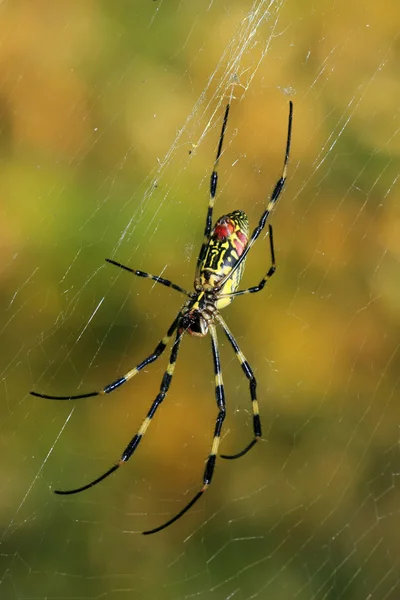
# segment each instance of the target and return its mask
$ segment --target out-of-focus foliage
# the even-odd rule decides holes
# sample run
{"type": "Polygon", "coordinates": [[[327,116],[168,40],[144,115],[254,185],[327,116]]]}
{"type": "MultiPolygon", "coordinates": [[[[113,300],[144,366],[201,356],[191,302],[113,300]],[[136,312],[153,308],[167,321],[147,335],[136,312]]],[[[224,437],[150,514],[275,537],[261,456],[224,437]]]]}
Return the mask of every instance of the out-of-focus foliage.
{"type": "MultiPolygon", "coordinates": [[[[400,240],[398,188],[399,141],[398,2],[343,1],[267,3],[243,0],[115,1],[18,0],[0,3],[0,245],[1,483],[0,596],[5,599],[38,598],[176,599],[395,600],[399,597],[399,372],[400,240]],[[264,293],[239,299],[223,313],[257,375],[265,438],[247,457],[229,464],[219,460],[211,489],[194,510],[160,536],[140,537],[139,531],[158,525],[177,512],[200,485],[216,414],[209,339],[185,339],[170,393],[134,458],[116,475],[87,493],[65,499],[52,495],[50,487],[77,487],[112,465],[138,427],[158,389],[167,356],[110,397],[69,403],[51,402],[26,395],[30,389],[58,394],[97,389],[126,372],[151,351],[165,332],[182,300],[175,292],[132,277],[104,263],[105,256],[165,276],[190,289],[204,225],[209,179],[230,81],[235,81],[215,216],[237,208],[245,209],[255,226],[283,162],[289,97],[294,103],[293,145],[287,186],[273,217],[278,269],[264,293]]],[[[239,450],[252,435],[247,383],[228,345],[220,339],[228,408],[223,447],[226,452],[239,450]]],[[[258,241],[248,260],[243,284],[257,284],[270,264],[266,239],[258,241]]]]}

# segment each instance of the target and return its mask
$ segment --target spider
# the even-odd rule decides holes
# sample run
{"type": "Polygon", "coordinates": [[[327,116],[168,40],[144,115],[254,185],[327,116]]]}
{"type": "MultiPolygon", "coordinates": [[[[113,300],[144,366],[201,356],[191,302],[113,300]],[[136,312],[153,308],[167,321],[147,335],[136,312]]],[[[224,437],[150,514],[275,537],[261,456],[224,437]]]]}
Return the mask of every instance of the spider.
{"type": "Polygon", "coordinates": [[[211,447],[204,470],[202,487],[178,513],[160,526],[143,532],[144,535],[153,534],[166,528],[182,517],[200,498],[210,485],[212,480],[219,448],[221,432],[226,413],[225,396],[218,346],[216,322],[222,327],[249,383],[253,417],[253,438],[244,449],[233,455],[219,455],[226,459],[236,459],[246,454],[261,437],[262,431],[256,392],[257,383],[253,372],[233,335],[220,314],[220,310],[230,304],[235,297],[261,291],[276,269],[272,228],[269,224],[269,239],[271,259],[271,267],[257,285],[238,291],[247,255],[264,228],[267,220],[281,193],[286,180],[291,141],[293,105],[290,100],[285,156],[281,175],[276,183],[267,206],[261,217],[257,226],[249,237],[249,225],[247,215],[239,209],[220,217],[212,229],[212,217],[218,181],[218,169],[230,108],[230,102],[226,107],[210,183],[209,198],[204,235],[197,261],[193,291],[189,292],[180,286],[164,278],[130,268],[110,259],[106,261],[137,276],[150,279],[185,295],[188,299],[176,316],[163,339],[159,342],[152,353],[122,377],[105,386],[102,390],[77,395],[59,396],[30,392],[33,396],[47,399],[64,400],[74,400],[108,394],[114,391],[138,374],[142,369],[160,357],[175,334],[168,365],[164,373],[159,391],[139,429],[126,447],[118,461],[102,475],[80,487],[68,490],[55,490],[56,494],[68,495],[78,493],[93,487],[113,473],[132,457],[148,428],[158,408],[166,397],[174,372],[179,349],[184,334],[203,337],[210,333],[215,377],[215,395],[218,410],[211,447]]]}

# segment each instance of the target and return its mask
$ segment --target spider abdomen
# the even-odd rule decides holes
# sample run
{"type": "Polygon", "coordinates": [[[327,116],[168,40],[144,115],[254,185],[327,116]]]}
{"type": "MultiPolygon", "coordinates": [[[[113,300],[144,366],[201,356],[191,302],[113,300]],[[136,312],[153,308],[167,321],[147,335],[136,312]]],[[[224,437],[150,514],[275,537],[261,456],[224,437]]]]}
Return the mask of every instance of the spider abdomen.
{"type": "MultiPolygon", "coordinates": [[[[221,295],[233,293],[238,288],[243,272],[245,260],[243,260],[238,268],[233,272],[231,278],[229,275],[243,253],[247,245],[248,240],[249,226],[247,215],[242,210],[237,210],[221,217],[217,220],[211,234],[206,250],[204,259],[200,267],[200,282],[202,289],[208,291],[218,287],[220,281],[227,276],[228,276],[222,288],[219,292],[221,295]]],[[[230,303],[231,298],[222,298],[217,301],[216,307],[219,309],[230,303]]]]}

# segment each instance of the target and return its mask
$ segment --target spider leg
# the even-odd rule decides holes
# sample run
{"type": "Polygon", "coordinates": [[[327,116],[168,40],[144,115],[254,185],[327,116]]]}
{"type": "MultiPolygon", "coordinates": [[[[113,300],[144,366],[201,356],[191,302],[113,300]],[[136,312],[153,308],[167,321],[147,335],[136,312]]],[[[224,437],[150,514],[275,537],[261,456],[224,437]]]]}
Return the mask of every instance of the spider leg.
{"type": "Polygon", "coordinates": [[[133,437],[123,452],[120,459],[111,468],[94,480],[78,488],[70,490],[55,490],[54,493],[61,495],[69,495],[81,492],[94,486],[113,473],[121,466],[129,460],[134,453],[147,430],[154,415],[157,409],[163,401],[169,389],[174,371],[179,348],[182,338],[182,334],[178,332],[171,351],[169,363],[164,373],[160,387],[160,390],[156,398],[153,402],[137,433],[133,437]]]}
{"type": "Polygon", "coordinates": [[[149,273],[138,270],[133,269],[111,259],[106,258],[105,260],[109,263],[129,272],[137,276],[150,279],[167,287],[169,287],[191,298],[192,294],[180,286],[166,279],[159,276],[155,276],[149,273]]]}
{"type": "Polygon", "coordinates": [[[267,220],[276,203],[277,202],[282,191],[287,177],[287,168],[289,159],[291,143],[292,124],[293,112],[293,104],[290,100],[289,105],[289,109],[288,126],[285,155],[282,172],[280,177],[276,183],[266,209],[263,213],[257,226],[253,231],[246,247],[238,260],[234,266],[224,278],[219,281],[218,286],[220,290],[226,282],[228,278],[232,278],[232,276],[246,258],[248,253],[264,228],[267,220]]]}
{"type": "Polygon", "coordinates": [[[230,294],[222,294],[218,297],[222,298],[229,297],[234,297],[239,296],[245,294],[258,292],[262,290],[265,286],[267,282],[272,276],[275,273],[276,269],[275,255],[273,243],[273,232],[272,227],[270,224],[269,227],[270,251],[271,253],[271,265],[265,276],[263,278],[258,285],[242,290],[237,291],[230,294]]]}
{"type": "Polygon", "coordinates": [[[216,420],[211,450],[208,457],[205,468],[203,478],[203,485],[200,490],[181,511],[172,518],[163,524],[151,530],[144,531],[143,534],[148,535],[158,532],[166,528],[182,517],[200,498],[207,489],[211,483],[215,467],[216,458],[218,451],[222,426],[226,415],[225,399],[225,395],[220,363],[217,335],[215,326],[211,324],[209,329],[211,336],[215,378],[215,393],[218,410],[218,414],[216,420]]]}
{"type": "Polygon", "coordinates": [[[246,378],[249,380],[250,394],[252,404],[253,416],[253,423],[254,439],[241,451],[233,455],[228,455],[220,454],[221,458],[230,459],[236,459],[246,454],[255,444],[261,437],[262,433],[261,423],[259,413],[259,408],[256,393],[257,382],[253,372],[250,366],[227,325],[221,316],[217,315],[216,317],[232,346],[236,356],[239,361],[246,378]]]}
{"type": "Polygon", "coordinates": [[[74,400],[108,394],[112,392],[131,379],[141,371],[144,367],[158,359],[165,349],[177,327],[181,315],[180,311],[168,330],[165,336],[158,344],[152,353],[141,362],[122,377],[119,378],[110,384],[105,386],[102,390],[83,394],[64,396],[56,396],[38,393],[33,391],[30,392],[31,395],[41,398],[59,400],[74,400]]]}
{"type": "Polygon", "coordinates": [[[226,107],[222,127],[213,169],[210,179],[210,195],[206,218],[206,222],[203,241],[198,257],[195,278],[195,287],[199,277],[201,263],[203,262],[207,246],[209,241],[212,224],[212,218],[218,182],[218,165],[222,150],[223,142],[229,114],[230,104],[228,103],[226,107]]]}

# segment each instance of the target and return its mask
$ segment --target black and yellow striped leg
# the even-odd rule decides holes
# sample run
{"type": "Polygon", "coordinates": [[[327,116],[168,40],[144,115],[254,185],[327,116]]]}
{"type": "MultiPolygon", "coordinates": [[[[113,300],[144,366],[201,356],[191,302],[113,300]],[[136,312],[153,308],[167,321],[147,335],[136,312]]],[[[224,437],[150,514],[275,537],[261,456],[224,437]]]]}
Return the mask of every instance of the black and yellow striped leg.
{"type": "Polygon", "coordinates": [[[70,490],[55,490],[55,493],[61,495],[67,495],[79,493],[94,486],[116,471],[118,468],[129,460],[137,448],[147,430],[156,411],[164,399],[170,386],[174,371],[179,348],[183,336],[178,332],[170,354],[170,360],[161,382],[159,393],[148,411],[147,415],[138,431],[131,440],[123,452],[119,461],[113,465],[110,469],[94,480],[87,484],[78,488],[70,490]]]}
{"type": "Polygon", "coordinates": [[[257,226],[253,231],[251,236],[245,249],[232,269],[219,283],[219,288],[222,289],[228,278],[231,279],[233,274],[238,270],[245,260],[250,250],[264,228],[267,220],[270,214],[279,198],[284,186],[287,176],[287,168],[289,159],[291,143],[292,124],[293,114],[293,104],[290,100],[289,105],[289,110],[288,125],[286,145],[285,154],[282,172],[280,177],[276,183],[266,209],[262,215],[257,226]]]}
{"type": "Polygon", "coordinates": [[[108,394],[112,392],[131,379],[141,371],[144,367],[158,359],[165,349],[177,327],[181,315],[180,311],[168,330],[166,335],[158,344],[153,352],[134,368],[127,373],[110,384],[105,386],[101,391],[96,391],[82,394],[65,396],[56,396],[38,393],[33,391],[30,392],[31,395],[41,398],[59,400],[74,400],[108,394]]]}
{"type": "Polygon", "coordinates": [[[253,423],[254,439],[241,451],[233,455],[228,455],[220,454],[221,458],[230,459],[236,459],[246,454],[262,436],[262,431],[257,398],[256,393],[257,382],[253,372],[249,364],[224,320],[220,315],[217,315],[217,319],[229,340],[238,359],[245,375],[249,381],[250,395],[252,404],[253,416],[253,423]]]}
{"type": "Polygon", "coordinates": [[[212,225],[212,221],[213,211],[218,182],[218,167],[219,159],[221,155],[225,132],[227,124],[230,106],[229,102],[226,107],[219,141],[215,160],[212,173],[210,179],[210,192],[209,203],[207,211],[205,228],[203,242],[198,256],[195,280],[195,288],[199,277],[200,267],[203,261],[210,236],[212,225]]]}
{"type": "Polygon", "coordinates": [[[218,411],[211,450],[206,463],[203,478],[203,485],[201,489],[179,513],[162,525],[154,529],[143,532],[144,535],[156,533],[166,528],[182,517],[200,498],[207,489],[211,483],[214,472],[216,459],[218,452],[222,427],[226,413],[224,388],[221,371],[216,329],[214,325],[210,325],[209,329],[211,336],[212,347],[215,377],[215,393],[218,411]]]}
{"type": "Polygon", "coordinates": [[[171,288],[191,298],[193,294],[189,292],[180,286],[166,279],[159,276],[155,276],[149,273],[138,270],[133,269],[111,259],[105,258],[106,262],[118,267],[140,277],[147,278],[163,285],[171,288]]]}

